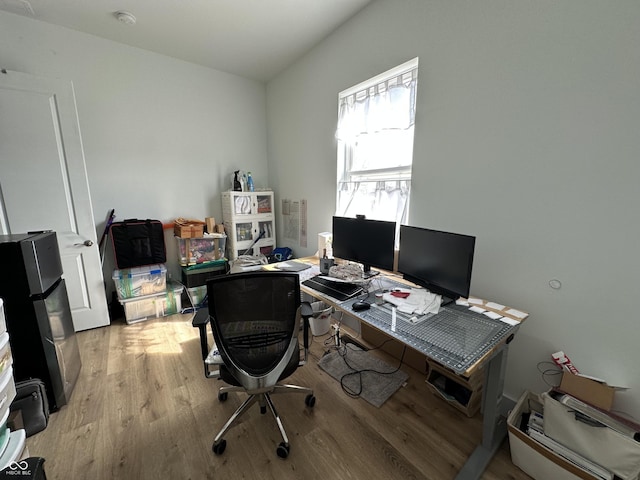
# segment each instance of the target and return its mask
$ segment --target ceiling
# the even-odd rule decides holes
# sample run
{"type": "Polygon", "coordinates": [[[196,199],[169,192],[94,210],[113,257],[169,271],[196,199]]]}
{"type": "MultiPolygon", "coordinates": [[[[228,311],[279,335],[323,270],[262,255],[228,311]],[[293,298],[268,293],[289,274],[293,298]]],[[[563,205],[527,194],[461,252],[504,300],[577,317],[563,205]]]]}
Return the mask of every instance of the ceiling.
{"type": "Polygon", "coordinates": [[[0,10],[61,26],[205,66],[261,81],[268,81],[322,40],[344,22],[368,4],[372,0],[0,0],[0,10]],[[118,10],[130,13],[137,19],[134,26],[118,21],[115,14],[118,10]]]}

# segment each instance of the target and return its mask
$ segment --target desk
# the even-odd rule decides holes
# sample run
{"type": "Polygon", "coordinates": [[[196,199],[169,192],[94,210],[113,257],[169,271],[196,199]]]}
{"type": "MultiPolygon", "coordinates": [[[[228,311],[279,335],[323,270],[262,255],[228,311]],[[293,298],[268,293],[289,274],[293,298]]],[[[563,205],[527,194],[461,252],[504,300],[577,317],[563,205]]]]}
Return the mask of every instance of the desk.
{"type": "MultiPolygon", "coordinates": [[[[505,322],[489,318],[482,314],[470,312],[467,307],[454,305],[443,308],[441,313],[419,323],[412,324],[396,312],[396,323],[392,323],[389,307],[372,306],[370,310],[356,312],[350,309],[356,298],[341,302],[301,284],[301,291],[334,307],[338,311],[347,314],[422,353],[427,357],[447,367],[456,374],[468,376],[480,367],[486,368],[482,396],[483,427],[482,440],[455,478],[462,480],[479,479],[507,435],[506,419],[501,411],[508,346],[519,327],[519,322],[505,322]],[[451,314],[458,319],[444,318],[451,314]]],[[[406,286],[406,282],[388,277],[382,273],[371,280],[369,294],[380,288],[392,288],[400,284],[406,286]]],[[[309,269],[300,272],[301,282],[318,273],[317,258],[310,257],[298,260],[314,265],[309,269]]],[[[486,309],[493,310],[490,306],[483,305],[486,309]]],[[[504,313],[508,307],[499,310],[504,313]]],[[[528,318],[526,314],[520,320],[528,318]]]]}

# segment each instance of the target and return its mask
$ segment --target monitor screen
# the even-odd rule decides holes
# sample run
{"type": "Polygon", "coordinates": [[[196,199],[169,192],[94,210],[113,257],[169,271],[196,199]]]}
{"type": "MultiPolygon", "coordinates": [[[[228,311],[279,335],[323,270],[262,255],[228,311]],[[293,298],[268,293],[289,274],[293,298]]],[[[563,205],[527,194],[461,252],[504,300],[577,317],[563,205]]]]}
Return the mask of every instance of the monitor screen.
{"type": "Polygon", "coordinates": [[[374,220],[359,218],[352,218],[333,216],[333,234],[332,247],[334,257],[363,264],[366,277],[371,275],[370,267],[392,271],[394,266],[394,257],[396,226],[396,222],[374,220]]]}
{"type": "Polygon", "coordinates": [[[475,237],[471,236],[401,225],[400,230],[398,272],[402,273],[405,279],[429,289],[433,293],[445,296],[449,301],[461,297],[468,298],[470,288],[475,242],[475,237]]]}

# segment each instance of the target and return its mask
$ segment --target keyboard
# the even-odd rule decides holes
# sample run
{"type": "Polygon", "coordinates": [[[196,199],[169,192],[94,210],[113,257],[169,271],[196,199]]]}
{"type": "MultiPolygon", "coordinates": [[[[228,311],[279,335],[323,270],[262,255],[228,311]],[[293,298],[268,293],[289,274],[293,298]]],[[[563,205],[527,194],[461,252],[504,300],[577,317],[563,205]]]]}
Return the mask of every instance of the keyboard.
{"type": "Polygon", "coordinates": [[[357,295],[363,291],[362,287],[353,284],[341,282],[337,282],[316,276],[302,282],[302,285],[306,286],[314,290],[329,296],[339,301],[345,301],[357,295]]]}

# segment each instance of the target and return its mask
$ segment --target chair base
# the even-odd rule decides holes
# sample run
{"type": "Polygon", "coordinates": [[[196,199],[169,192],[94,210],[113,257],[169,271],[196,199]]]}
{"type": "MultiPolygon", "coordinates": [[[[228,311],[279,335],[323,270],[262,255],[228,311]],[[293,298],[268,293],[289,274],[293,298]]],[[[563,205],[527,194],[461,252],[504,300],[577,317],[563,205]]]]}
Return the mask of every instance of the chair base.
{"type": "Polygon", "coordinates": [[[311,409],[315,404],[315,397],[312,389],[295,385],[283,384],[278,384],[265,391],[251,392],[240,386],[229,386],[221,387],[218,394],[219,401],[225,401],[229,392],[245,392],[249,394],[248,398],[242,403],[221,429],[214,439],[212,450],[218,455],[224,452],[226,445],[226,440],[223,438],[226,433],[253,404],[258,402],[262,414],[266,413],[267,406],[268,406],[275,420],[283,440],[279,445],[276,452],[279,457],[284,458],[288,456],[290,448],[289,441],[280,418],[271,399],[271,394],[290,393],[301,393],[306,394],[305,403],[311,409]]]}

